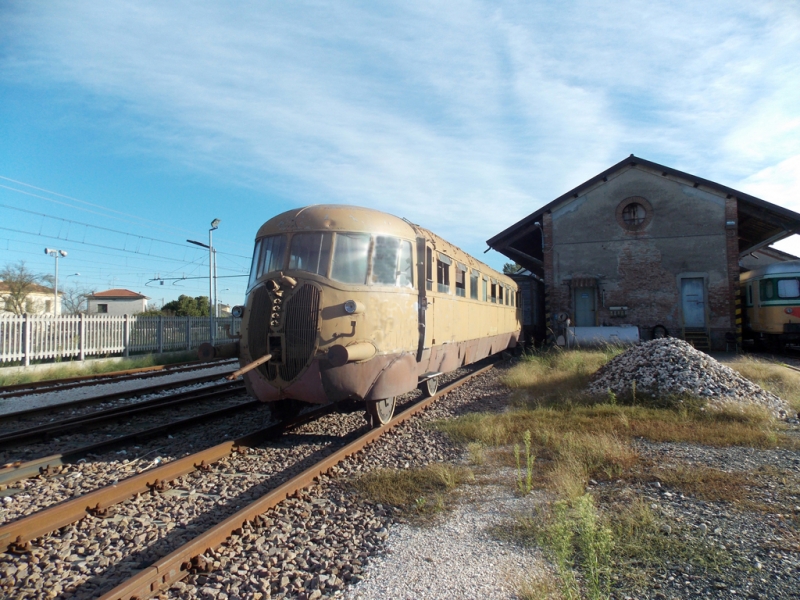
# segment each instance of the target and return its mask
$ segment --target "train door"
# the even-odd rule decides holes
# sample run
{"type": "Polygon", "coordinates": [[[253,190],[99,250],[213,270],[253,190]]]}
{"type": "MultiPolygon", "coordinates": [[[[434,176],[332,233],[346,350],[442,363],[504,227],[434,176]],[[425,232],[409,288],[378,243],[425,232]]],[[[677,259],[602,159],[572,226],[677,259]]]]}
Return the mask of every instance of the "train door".
{"type": "Polygon", "coordinates": [[[705,313],[704,288],[704,278],[683,278],[681,281],[681,294],[683,321],[684,328],[705,328],[706,324],[705,313]]]}
{"type": "Polygon", "coordinates": [[[418,289],[418,319],[419,337],[417,355],[417,363],[422,360],[425,348],[430,348],[430,338],[432,330],[433,316],[433,311],[429,304],[433,298],[426,293],[432,289],[432,263],[431,259],[432,251],[423,237],[417,237],[416,242],[418,273],[417,281],[418,289]]]}
{"type": "Polygon", "coordinates": [[[580,327],[592,327],[596,325],[595,316],[596,312],[595,303],[595,288],[591,287],[579,287],[574,290],[575,302],[575,321],[574,325],[580,327]]]}

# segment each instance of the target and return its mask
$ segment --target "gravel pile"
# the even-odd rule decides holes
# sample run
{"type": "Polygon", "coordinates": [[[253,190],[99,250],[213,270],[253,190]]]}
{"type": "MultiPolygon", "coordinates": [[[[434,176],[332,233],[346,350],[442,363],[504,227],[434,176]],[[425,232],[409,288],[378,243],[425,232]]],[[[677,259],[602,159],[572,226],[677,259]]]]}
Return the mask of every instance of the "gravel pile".
{"type": "Polygon", "coordinates": [[[636,345],[613,359],[597,371],[587,389],[591,395],[605,395],[610,390],[616,394],[630,394],[635,381],[636,390],[660,399],[666,399],[689,395],[705,399],[709,407],[720,409],[734,405],[753,404],[763,406],[778,418],[784,419],[792,413],[790,407],[776,395],[763,389],[703,352],[697,350],[689,344],[676,338],[660,338],[636,345]]]}

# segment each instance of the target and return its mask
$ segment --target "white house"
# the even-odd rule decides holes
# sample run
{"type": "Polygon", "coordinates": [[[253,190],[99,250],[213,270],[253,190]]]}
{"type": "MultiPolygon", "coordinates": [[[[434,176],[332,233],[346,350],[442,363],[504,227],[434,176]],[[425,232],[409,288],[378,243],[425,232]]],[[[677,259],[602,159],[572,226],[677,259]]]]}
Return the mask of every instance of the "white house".
{"type": "Polygon", "coordinates": [[[149,298],[139,293],[124,289],[112,289],[95,293],[87,297],[88,303],[88,314],[104,314],[120,316],[126,314],[133,315],[147,310],[147,302],[149,298]]]}
{"type": "MultiPolygon", "coordinates": [[[[32,284],[26,297],[25,302],[24,312],[30,314],[53,314],[53,309],[54,293],[52,288],[48,288],[37,284],[32,284]]],[[[0,281],[0,314],[4,314],[13,313],[10,302],[9,287],[7,283],[0,281]]],[[[59,292],[59,301],[56,305],[56,314],[61,315],[61,292],[59,292]]]]}

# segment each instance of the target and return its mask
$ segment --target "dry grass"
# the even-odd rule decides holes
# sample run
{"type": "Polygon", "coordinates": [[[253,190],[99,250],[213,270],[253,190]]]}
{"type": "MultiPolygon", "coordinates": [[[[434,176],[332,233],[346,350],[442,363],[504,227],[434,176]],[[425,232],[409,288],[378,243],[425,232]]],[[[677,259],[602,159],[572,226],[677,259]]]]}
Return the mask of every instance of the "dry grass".
{"type": "Polygon", "coordinates": [[[450,493],[461,483],[474,480],[474,474],[467,468],[437,463],[420,468],[400,470],[380,469],[366,474],[354,482],[355,487],[373,502],[394,506],[403,509],[406,514],[424,519],[439,513],[449,508],[450,493]]]}
{"type": "Polygon", "coordinates": [[[54,380],[89,375],[94,375],[124,370],[192,361],[197,359],[197,351],[181,352],[162,355],[153,354],[116,361],[88,360],[84,362],[74,361],[54,364],[53,368],[45,370],[25,371],[4,374],[0,374],[0,387],[49,380],[54,380]]]}
{"type": "Polygon", "coordinates": [[[735,370],[743,376],[785,400],[795,411],[800,412],[800,373],[782,365],[756,358],[743,356],[724,364],[735,370]]]}

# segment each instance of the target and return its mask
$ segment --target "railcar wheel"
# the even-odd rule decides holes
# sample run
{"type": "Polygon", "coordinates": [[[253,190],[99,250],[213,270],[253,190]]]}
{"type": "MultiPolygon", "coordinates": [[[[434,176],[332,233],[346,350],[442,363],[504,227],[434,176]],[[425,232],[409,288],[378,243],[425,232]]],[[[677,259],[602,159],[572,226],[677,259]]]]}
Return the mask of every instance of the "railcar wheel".
{"type": "Polygon", "coordinates": [[[396,396],[376,401],[367,401],[366,406],[366,416],[368,421],[373,428],[378,428],[389,422],[393,416],[396,404],[396,396]]]}
{"type": "Polygon", "coordinates": [[[438,389],[438,377],[432,377],[422,382],[418,385],[418,389],[420,389],[425,397],[431,397],[435,395],[438,389]]]}

